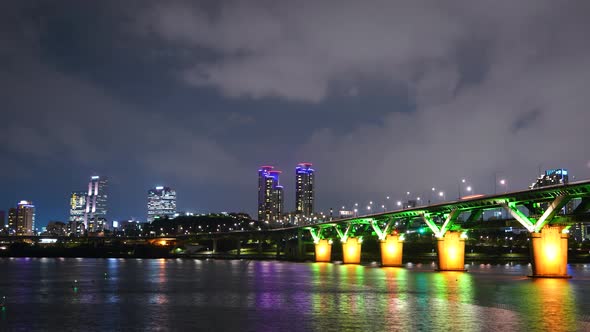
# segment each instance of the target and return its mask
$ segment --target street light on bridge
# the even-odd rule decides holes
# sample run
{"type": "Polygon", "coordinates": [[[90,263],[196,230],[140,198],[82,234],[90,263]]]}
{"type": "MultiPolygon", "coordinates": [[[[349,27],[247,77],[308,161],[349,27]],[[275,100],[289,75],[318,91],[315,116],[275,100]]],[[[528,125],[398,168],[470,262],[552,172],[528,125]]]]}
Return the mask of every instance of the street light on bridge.
{"type": "Polygon", "coordinates": [[[500,185],[504,187],[504,193],[508,192],[507,191],[507,181],[504,179],[502,179],[499,181],[500,185]]]}

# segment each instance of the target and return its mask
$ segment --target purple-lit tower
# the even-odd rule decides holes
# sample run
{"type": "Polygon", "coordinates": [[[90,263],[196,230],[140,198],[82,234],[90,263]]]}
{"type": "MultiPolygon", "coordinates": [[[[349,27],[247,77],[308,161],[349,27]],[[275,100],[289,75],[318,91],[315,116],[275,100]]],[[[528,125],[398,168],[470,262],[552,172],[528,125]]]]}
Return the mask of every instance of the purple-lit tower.
{"type": "Polygon", "coordinates": [[[303,217],[309,218],[313,215],[314,211],[314,169],[311,168],[312,164],[310,163],[299,163],[296,168],[296,214],[297,214],[303,217]]]}
{"type": "Polygon", "coordinates": [[[273,170],[274,166],[261,166],[258,172],[258,221],[264,221],[267,223],[280,221],[283,213],[283,188],[279,183],[279,177],[282,171],[273,170]]]}

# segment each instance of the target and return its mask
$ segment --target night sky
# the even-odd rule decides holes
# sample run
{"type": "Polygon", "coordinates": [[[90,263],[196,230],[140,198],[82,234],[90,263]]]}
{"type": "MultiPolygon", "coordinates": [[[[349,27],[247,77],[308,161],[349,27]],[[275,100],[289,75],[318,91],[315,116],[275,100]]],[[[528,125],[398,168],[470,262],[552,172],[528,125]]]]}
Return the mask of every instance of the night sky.
{"type": "Polygon", "coordinates": [[[285,211],[294,210],[294,170],[297,162],[312,162],[316,171],[316,209],[325,211],[358,202],[365,206],[370,199],[380,205],[389,194],[392,201],[404,198],[406,191],[428,198],[431,186],[445,191],[447,198],[457,198],[460,179],[465,177],[476,193],[493,193],[495,178],[506,178],[509,190],[524,189],[536,178],[539,169],[565,167],[578,179],[590,179],[590,19],[590,2],[584,0],[462,1],[354,1],[338,0],[290,1],[4,1],[0,2],[0,210],[6,210],[22,199],[32,200],[37,208],[37,226],[43,226],[50,220],[67,220],[69,192],[84,189],[92,174],[110,177],[109,219],[146,218],[146,190],[156,185],[169,185],[178,191],[178,209],[196,212],[241,211],[256,215],[258,165],[271,164],[281,170],[286,196],[285,211]]]}

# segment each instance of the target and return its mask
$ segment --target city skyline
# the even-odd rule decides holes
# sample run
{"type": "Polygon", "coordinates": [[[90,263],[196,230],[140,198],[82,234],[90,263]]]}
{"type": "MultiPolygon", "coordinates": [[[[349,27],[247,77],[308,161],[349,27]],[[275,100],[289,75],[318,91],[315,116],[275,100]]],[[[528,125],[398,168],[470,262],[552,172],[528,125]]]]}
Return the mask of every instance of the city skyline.
{"type": "MultiPolygon", "coordinates": [[[[256,180],[251,171],[268,162],[288,173],[301,160],[310,160],[323,171],[317,180],[316,211],[385,198],[402,199],[406,191],[428,200],[432,186],[445,193],[447,199],[458,196],[460,179],[467,179],[474,193],[494,193],[497,178],[506,178],[509,189],[526,188],[539,176],[538,169],[567,168],[578,179],[590,178],[590,155],[580,146],[590,138],[587,85],[590,79],[585,32],[589,30],[586,2],[527,1],[511,6],[458,1],[436,5],[377,1],[370,5],[352,2],[316,1],[297,9],[287,1],[259,2],[246,6],[238,2],[211,3],[178,1],[134,3],[107,0],[90,4],[73,1],[43,2],[7,2],[0,4],[0,49],[2,117],[0,128],[7,138],[1,141],[0,205],[4,211],[22,199],[34,201],[39,224],[68,218],[68,196],[93,173],[110,177],[109,210],[112,219],[145,218],[145,189],[164,182],[179,191],[178,209],[202,212],[234,210],[256,215],[256,180]]],[[[285,190],[285,211],[293,210],[294,192],[285,190]]],[[[280,180],[286,189],[296,187],[291,175],[280,180]]]]}

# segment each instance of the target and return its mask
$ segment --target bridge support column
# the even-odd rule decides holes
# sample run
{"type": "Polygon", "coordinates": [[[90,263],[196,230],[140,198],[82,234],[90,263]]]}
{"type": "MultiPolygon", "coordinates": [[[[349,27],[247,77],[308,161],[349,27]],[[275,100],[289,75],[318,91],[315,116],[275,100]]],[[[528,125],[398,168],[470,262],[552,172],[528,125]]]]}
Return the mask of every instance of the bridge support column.
{"type": "Polygon", "coordinates": [[[535,232],[531,233],[532,252],[532,261],[533,273],[531,277],[554,278],[571,278],[567,273],[567,261],[568,245],[567,247],[568,234],[563,232],[564,226],[546,226],[539,232],[535,232]]]}
{"type": "Polygon", "coordinates": [[[320,239],[315,245],[315,258],[316,262],[330,262],[331,260],[331,254],[332,242],[327,239],[320,239]]]}
{"type": "Polygon", "coordinates": [[[236,242],[236,254],[239,258],[241,254],[241,239],[238,239],[236,242]]]}
{"type": "Polygon", "coordinates": [[[443,237],[438,238],[437,248],[438,250],[438,271],[466,271],[464,264],[465,239],[461,236],[461,232],[453,231],[447,231],[443,237]]]}
{"type": "Polygon", "coordinates": [[[301,229],[298,229],[297,232],[297,253],[296,251],[297,259],[300,260],[304,260],[305,258],[305,246],[303,242],[303,233],[301,229]]]}
{"type": "Polygon", "coordinates": [[[260,255],[262,254],[263,248],[262,240],[260,239],[258,239],[257,250],[257,254],[260,255]]]}
{"type": "Polygon", "coordinates": [[[400,236],[396,235],[387,235],[384,240],[380,240],[382,266],[389,267],[397,267],[402,266],[403,240],[400,236]]]}
{"type": "Polygon", "coordinates": [[[212,242],[212,253],[217,253],[217,239],[213,239],[212,242]]]}
{"type": "Polygon", "coordinates": [[[343,255],[343,264],[360,264],[361,252],[361,245],[362,241],[358,238],[353,237],[349,237],[342,245],[343,255]]]}

